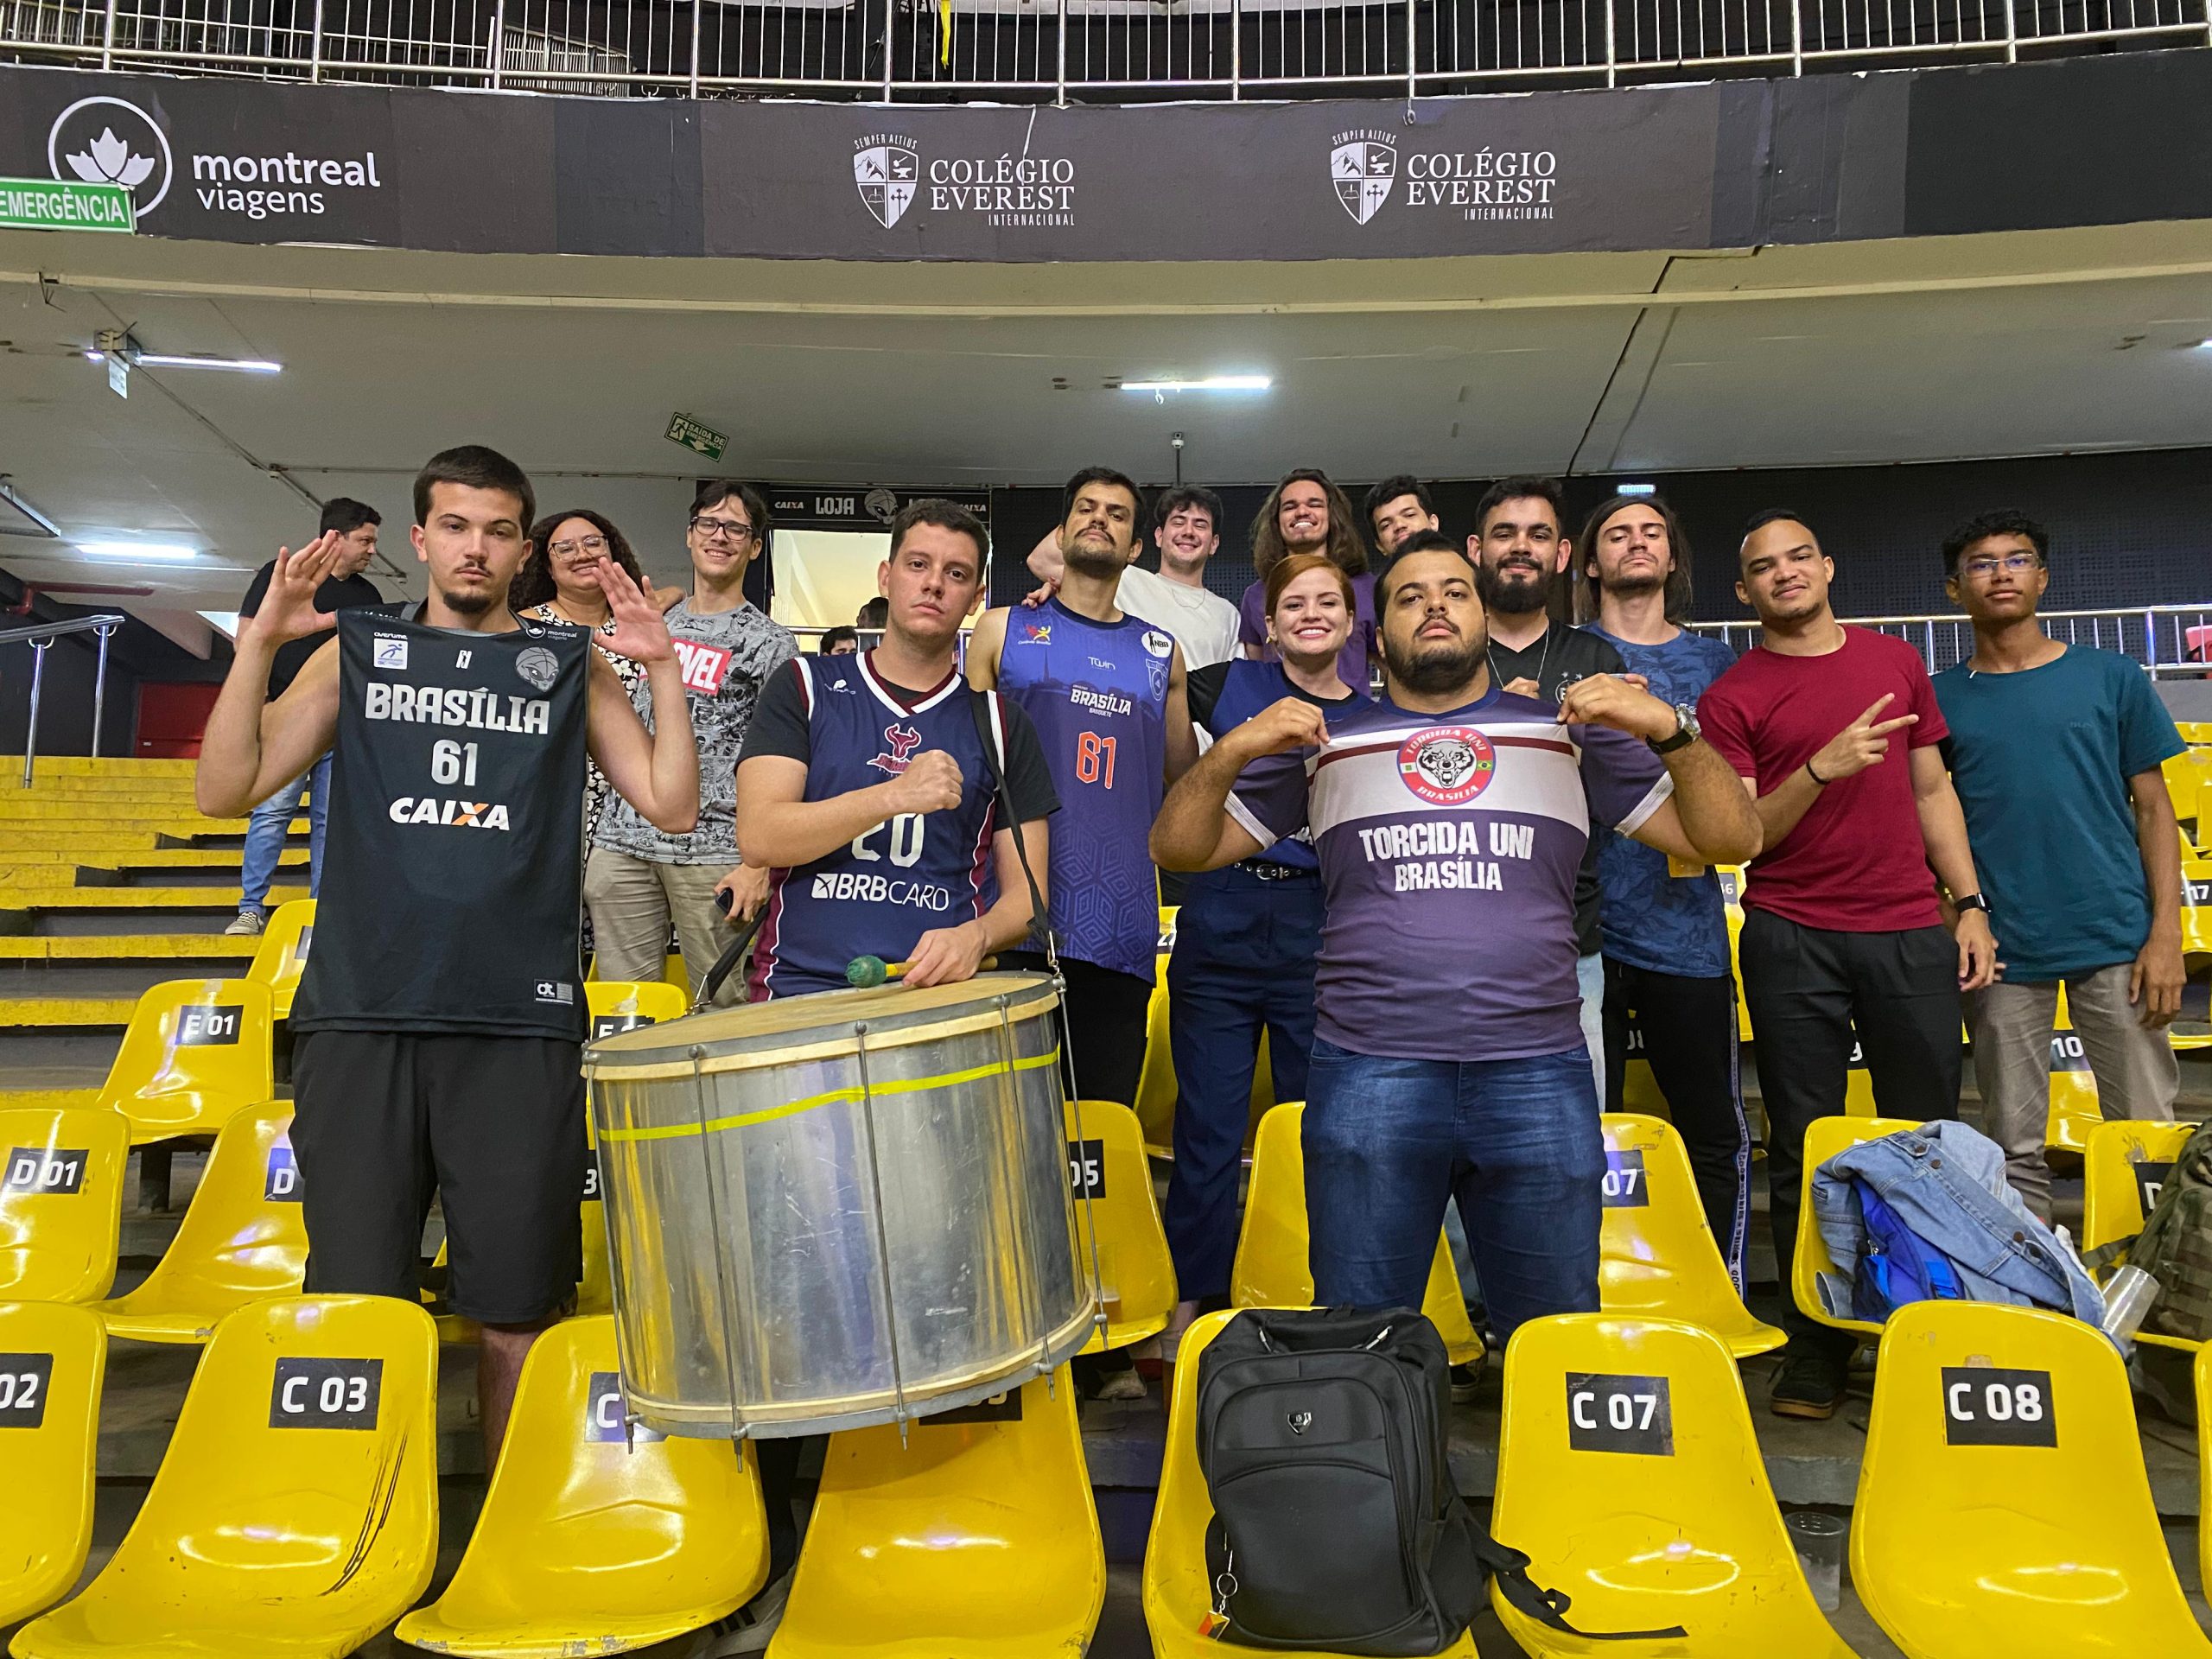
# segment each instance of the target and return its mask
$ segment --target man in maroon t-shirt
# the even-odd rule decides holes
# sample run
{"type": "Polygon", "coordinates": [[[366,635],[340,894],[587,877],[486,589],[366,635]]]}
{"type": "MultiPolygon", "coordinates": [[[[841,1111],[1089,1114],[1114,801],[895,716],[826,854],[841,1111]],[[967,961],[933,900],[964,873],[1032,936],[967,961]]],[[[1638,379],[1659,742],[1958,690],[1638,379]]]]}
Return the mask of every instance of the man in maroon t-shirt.
{"type": "MultiPolygon", "coordinates": [[[[1739,957],[1769,1132],[1768,1171],[1775,1253],[1786,1286],[1796,1243],[1804,1134],[1812,1119],[1843,1114],[1854,1027],[1882,1114],[1919,1121],[1956,1117],[1961,1072],[1961,992],[1984,987],[1995,975],[1995,944],[1970,854],[1963,815],[1936,747],[1948,732],[1919,655],[1901,639],[1839,624],[1827,600],[1834,565],[1796,513],[1773,509],[1753,518],[1742,544],[1738,596],[1758,612],[1765,638],[1709,687],[1699,705],[1704,735],[1752,791],[1764,825],[1765,851],[1750,865],[1739,957]],[[1946,929],[1937,880],[1956,912],[1955,936],[1946,929]]],[[[1826,1419],[1841,1401],[1853,1339],[1790,1306],[1783,1318],[1790,1339],[1770,1402],[1780,1414],[1826,1419]]]]}

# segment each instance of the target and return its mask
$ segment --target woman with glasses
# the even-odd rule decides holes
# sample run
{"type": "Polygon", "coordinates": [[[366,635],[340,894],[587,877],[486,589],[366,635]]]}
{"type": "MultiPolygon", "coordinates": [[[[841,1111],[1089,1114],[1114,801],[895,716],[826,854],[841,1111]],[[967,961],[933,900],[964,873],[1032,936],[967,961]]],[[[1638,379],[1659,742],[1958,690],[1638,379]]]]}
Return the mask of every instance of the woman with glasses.
{"type": "MultiPolygon", "coordinates": [[[[655,829],[618,795],[609,800],[594,834],[584,880],[602,979],[650,981],[663,978],[667,943],[672,927],[694,985],[709,970],[728,936],[715,898],[715,884],[741,864],[734,830],[736,762],[765,682],[798,653],[794,637],[745,599],[744,579],[753,557],[767,553],[772,531],[766,501],[753,486],[732,480],[710,480],[699,488],[689,513],[687,543],[692,573],[690,591],[666,613],[698,741],[701,800],[696,828],[677,836],[655,829]]],[[[766,893],[766,871],[754,871],[735,896],[733,916],[756,907],[766,893]]],[[[732,976],[725,1000],[734,1000],[740,981],[732,976]]]]}

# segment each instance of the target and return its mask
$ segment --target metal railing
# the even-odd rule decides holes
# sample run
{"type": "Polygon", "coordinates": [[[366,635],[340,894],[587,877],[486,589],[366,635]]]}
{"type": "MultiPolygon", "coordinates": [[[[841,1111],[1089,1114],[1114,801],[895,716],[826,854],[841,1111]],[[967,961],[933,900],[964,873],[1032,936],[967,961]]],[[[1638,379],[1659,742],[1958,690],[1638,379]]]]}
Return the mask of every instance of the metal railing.
{"type": "Polygon", "coordinates": [[[621,96],[776,95],[954,102],[981,94],[1016,102],[1372,94],[1445,95],[1545,85],[1603,85],[1732,73],[1768,75],[1927,62],[1985,62],[2128,46],[2212,45],[2212,4],[2206,0],[0,0],[0,60],[216,75],[621,96]]]}
{"type": "MultiPolygon", "coordinates": [[[[2212,602],[2113,609],[2042,612],[2036,619],[2049,636],[2072,644],[2112,650],[2133,658],[2154,677],[2195,677],[2212,675],[2212,602]]],[[[1966,618],[1955,614],[1843,618],[1844,623],[1904,638],[1920,652],[1931,675],[1966,659],[1974,650],[1974,630],[1966,618]]],[[[1739,652],[1760,642],[1764,631],[1757,620],[1689,623],[1693,631],[1719,639],[1739,652]]]]}
{"type": "Polygon", "coordinates": [[[122,614],[106,613],[0,631],[0,646],[17,643],[28,644],[34,652],[21,785],[29,788],[33,780],[46,653],[57,638],[89,632],[99,634],[90,754],[99,758],[105,698],[105,682],[111,636],[127,620],[122,614]]]}

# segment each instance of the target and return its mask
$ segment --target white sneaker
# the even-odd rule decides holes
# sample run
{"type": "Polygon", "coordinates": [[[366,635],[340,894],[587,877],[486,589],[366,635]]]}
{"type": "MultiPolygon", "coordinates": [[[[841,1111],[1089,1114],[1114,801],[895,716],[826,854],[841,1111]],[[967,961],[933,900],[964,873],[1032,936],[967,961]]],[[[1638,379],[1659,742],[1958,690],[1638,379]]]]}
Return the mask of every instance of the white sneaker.
{"type": "Polygon", "coordinates": [[[775,1633],[788,1604],[795,1567],[764,1588],[753,1600],[721,1623],[728,1628],[711,1631],[700,1659],[726,1659],[729,1656],[756,1654],[766,1649],[775,1633]]]}
{"type": "Polygon", "coordinates": [[[253,937],[261,935],[265,930],[267,918],[265,913],[256,908],[242,907],[237,916],[225,930],[226,936],[253,937]]]}

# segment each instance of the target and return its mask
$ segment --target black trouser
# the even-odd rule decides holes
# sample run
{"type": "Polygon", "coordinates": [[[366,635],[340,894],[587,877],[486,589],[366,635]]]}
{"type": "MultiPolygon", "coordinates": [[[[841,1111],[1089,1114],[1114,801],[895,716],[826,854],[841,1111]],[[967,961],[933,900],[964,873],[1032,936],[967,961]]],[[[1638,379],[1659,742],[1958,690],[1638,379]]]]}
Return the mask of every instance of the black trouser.
{"type": "Polygon", "coordinates": [[[1608,1111],[1622,1112],[1630,1014],[1636,1014],[1643,1054],[1666,1100],[1672,1123],[1684,1141],[1709,1228],[1740,1293],[1749,1217],[1749,1179],[1751,1138],[1739,1087],[1733,980],[1730,976],[1690,977],[1650,970],[1607,958],[1605,963],[1605,1034],[1608,1111]]]}
{"type": "MultiPolygon", "coordinates": [[[[1135,1105],[1147,1044],[1148,1011],[1153,986],[1148,980],[1063,955],[1059,961],[1066,985],[1065,1015],[1072,1053],[1074,1084],[1077,1097],[1135,1105]]],[[[1023,950],[1001,953],[1000,962],[1007,969],[1048,970],[1043,953],[1023,950]]]]}
{"type": "MultiPolygon", "coordinates": [[[[1738,949],[1746,1001],[1754,1030],[1756,1063],[1769,1124],[1767,1154],[1774,1247],[1785,1286],[1789,1281],[1800,1218],[1803,1135],[1813,1119],[1845,1114],[1847,1071],[1856,1030],[1881,1115],[1917,1121],[1956,1118],[1963,1064],[1956,944],[1942,925],[1888,932],[1855,933],[1808,928],[1756,907],[1747,907],[1738,949]]],[[[1847,1353],[1856,1338],[1815,1322],[1796,1307],[1792,1297],[1783,1320],[1795,1346],[1814,1342],[1847,1353]]]]}

